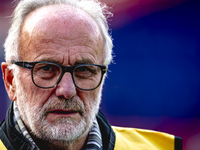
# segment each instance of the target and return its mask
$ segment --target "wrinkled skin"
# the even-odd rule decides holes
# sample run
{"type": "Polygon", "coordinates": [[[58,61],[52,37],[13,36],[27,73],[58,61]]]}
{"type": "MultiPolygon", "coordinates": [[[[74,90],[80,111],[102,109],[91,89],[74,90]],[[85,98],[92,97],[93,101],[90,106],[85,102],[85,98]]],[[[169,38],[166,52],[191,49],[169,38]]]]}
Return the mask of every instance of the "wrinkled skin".
{"type": "MultiPolygon", "coordinates": [[[[101,97],[101,86],[94,90],[90,91],[85,91],[77,89],[74,84],[71,76],[69,73],[65,73],[60,83],[55,88],[47,89],[43,89],[35,86],[32,81],[31,76],[31,70],[24,68],[20,68],[20,77],[13,76],[11,71],[8,70],[8,64],[2,62],[2,68],[5,85],[9,96],[12,101],[16,101],[22,119],[27,128],[30,132],[32,137],[40,149],[81,149],[84,143],[95,116],[98,111],[101,97]]],[[[44,61],[55,62],[67,66],[72,66],[76,64],[89,63],[102,65],[104,56],[104,41],[100,30],[97,24],[89,15],[82,11],[68,6],[54,5],[56,6],[48,6],[40,8],[30,13],[24,21],[20,35],[20,46],[19,55],[20,61],[26,61],[30,62],[39,61],[44,61]]]]}

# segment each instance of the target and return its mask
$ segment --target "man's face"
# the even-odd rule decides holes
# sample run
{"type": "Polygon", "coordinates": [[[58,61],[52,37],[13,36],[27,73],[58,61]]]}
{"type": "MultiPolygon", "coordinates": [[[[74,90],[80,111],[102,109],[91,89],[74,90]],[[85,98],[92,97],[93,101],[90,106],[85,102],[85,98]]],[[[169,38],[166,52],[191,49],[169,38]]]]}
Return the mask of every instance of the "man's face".
{"type": "MultiPolygon", "coordinates": [[[[33,12],[27,16],[22,27],[19,56],[21,61],[26,61],[30,62],[41,61],[55,62],[67,66],[71,66],[84,63],[103,64],[103,41],[100,30],[94,20],[85,13],[79,10],[73,9],[67,6],[51,6],[41,8],[33,12]]],[[[72,141],[82,136],[85,136],[92,124],[94,118],[98,110],[101,97],[101,87],[91,91],[85,91],[77,89],[74,84],[70,73],[65,73],[61,81],[57,87],[49,89],[43,89],[35,86],[32,81],[31,76],[31,71],[28,69],[20,68],[20,76],[16,83],[17,91],[17,98],[16,102],[20,111],[22,119],[27,127],[36,138],[41,138],[45,140],[65,140],[72,141]]]]}

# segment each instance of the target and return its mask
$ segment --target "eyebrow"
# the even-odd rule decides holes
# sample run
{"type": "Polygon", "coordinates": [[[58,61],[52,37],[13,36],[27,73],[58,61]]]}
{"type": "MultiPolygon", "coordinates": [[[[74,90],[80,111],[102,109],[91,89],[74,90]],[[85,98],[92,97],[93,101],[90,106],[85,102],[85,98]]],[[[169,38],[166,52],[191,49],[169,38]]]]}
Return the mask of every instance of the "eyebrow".
{"type": "MultiPolygon", "coordinates": [[[[85,59],[80,61],[75,62],[74,66],[75,65],[82,64],[93,64],[95,63],[91,60],[89,59],[85,59]]],[[[50,62],[51,62],[59,64],[60,64],[62,63],[58,60],[51,59],[47,58],[46,60],[46,58],[39,61],[50,62]]]]}
{"type": "Polygon", "coordinates": [[[84,59],[86,60],[83,60],[75,62],[74,66],[75,65],[82,64],[94,64],[94,62],[93,61],[89,59],[84,59]]]}
{"type": "Polygon", "coordinates": [[[59,64],[62,63],[58,60],[56,60],[49,58],[51,59],[47,58],[43,58],[45,59],[41,59],[40,61],[47,62],[51,62],[59,64]]]}

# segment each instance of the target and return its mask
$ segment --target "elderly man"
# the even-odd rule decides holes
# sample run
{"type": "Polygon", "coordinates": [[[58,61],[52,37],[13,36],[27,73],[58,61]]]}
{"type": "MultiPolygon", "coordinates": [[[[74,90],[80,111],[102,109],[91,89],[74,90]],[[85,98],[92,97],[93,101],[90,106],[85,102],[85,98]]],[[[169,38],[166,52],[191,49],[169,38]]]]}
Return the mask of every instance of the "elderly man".
{"type": "Polygon", "coordinates": [[[13,102],[8,110],[6,119],[1,123],[0,134],[0,149],[17,150],[31,150],[64,149],[69,150],[92,149],[105,150],[120,149],[148,149],[152,150],[161,149],[171,150],[178,147],[179,140],[172,135],[152,131],[136,129],[130,129],[115,127],[111,127],[103,114],[99,110],[102,88],[108,66],[112,59],[112,40],[108,33],[108,28],[106,19],[111,13],[107,10],[106,6],[96,1],[88,0],[24,0],[19,2],[15,10],[12,25],[5,43],[5,55],[6,62],[2,64],[3,79],[9,97],[13,102]]]}

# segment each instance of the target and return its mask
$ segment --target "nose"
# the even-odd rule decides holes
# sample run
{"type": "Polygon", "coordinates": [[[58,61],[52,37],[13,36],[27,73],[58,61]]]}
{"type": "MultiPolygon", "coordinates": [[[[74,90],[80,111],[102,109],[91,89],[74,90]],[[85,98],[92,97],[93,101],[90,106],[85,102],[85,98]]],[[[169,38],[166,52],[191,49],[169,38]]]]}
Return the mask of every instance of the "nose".
{"type": "Polygon", "coordinates": [[[72,77],[70,73],[65,73],[62,78],[59,84],[58,84],[55,92],[57,97],[62,97],[66,99],[69,99],[76,95],[76,88],[73,82],[73,81],[72,77]]]}

